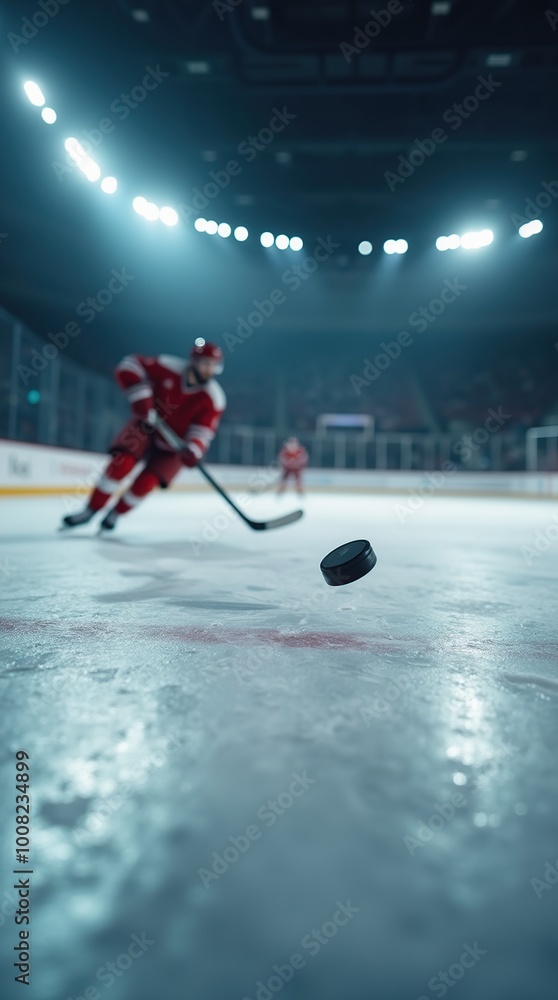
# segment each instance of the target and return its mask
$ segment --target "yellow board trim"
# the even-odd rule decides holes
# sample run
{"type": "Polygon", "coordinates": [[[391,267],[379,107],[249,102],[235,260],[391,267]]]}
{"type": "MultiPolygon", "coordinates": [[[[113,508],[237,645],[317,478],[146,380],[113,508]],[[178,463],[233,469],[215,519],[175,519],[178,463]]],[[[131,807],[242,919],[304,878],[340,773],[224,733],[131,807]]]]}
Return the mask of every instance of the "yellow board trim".
{"type": "MultiPolygon", "coordinates": [[[[89,494],[90,490],[86,487],[34,486],[0,486],[0,497],[35,496],[76,496],[89,494]]],[[[552,494],[488,491],[477,492],[464,490],[455,490],[451,491],[437,490],[427,497],[428,501],[432,496],[467,498],[532,499],[558,502],[558,494],[552,494]]],[[[340,493],[370,495],[386,495],[409,496],[409,489],[386,487],[342,486],[336,485],[331,486],[323,485],[309,487],[305,490],[306,494],[340,493]]],[[[188,493],[211,492],[211,488],[202,483],[188,486],[172,486],[169,492],[184,492],[188,493]]],[[[239,492],[253,496],[259,495],[257,491],[250,491],[245,483],[225,484],[227,490],[239,492]]],[[[283,494],[296,500],[298,494],[294,492],[283,494]]],[[[265,490],[260,495],[272,494],[274,490],[265,490]]]]}

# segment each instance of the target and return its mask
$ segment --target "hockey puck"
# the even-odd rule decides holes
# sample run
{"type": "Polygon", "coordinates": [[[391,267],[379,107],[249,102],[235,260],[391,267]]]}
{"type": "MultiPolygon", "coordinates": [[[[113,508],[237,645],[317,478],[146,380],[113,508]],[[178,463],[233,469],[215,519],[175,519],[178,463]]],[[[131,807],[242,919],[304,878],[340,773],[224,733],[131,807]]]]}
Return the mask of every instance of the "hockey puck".
{"type": "Polygon", "coordinates": [[[377,562],[377,558],[369,542],[363,538],[343,544],[326,555],[320,564],[320,569],[327,584],[331,586],[341,586],[355,581],[363,577],[373,569],[377,562]]]}

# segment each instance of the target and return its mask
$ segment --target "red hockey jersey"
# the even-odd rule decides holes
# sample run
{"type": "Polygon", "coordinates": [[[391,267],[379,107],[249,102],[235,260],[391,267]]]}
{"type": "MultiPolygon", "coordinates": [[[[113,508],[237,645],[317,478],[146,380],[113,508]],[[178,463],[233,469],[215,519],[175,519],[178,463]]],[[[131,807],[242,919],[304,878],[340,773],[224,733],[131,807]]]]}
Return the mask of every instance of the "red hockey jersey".
{"type": "MultiPolygon", "coordinates": [[[[226,397],[220,385],[212,378],[202,385],[186,385],[186,374],[189,362],[185,359],[169,355],[150,357],[139,355],[129,355],[124,357],[115,370],[115,377],[128,398],[134,414],[143,419],[153,407],[170,427],[185,441],[198,459],[202,458],[214,437],[226,404],[226,397]]],[[[160,449],[168,451],[173,450],[156,431],[155,442],[160,449]]]]}
{"type": "Polygon", "coordinates": [[[281,450],[279,454],[279,462],[284,470],[293,472],[302,470],[308,463],[309,458],[308,453],[304,447],[300,445],[293,447],[289,447],[285,445],[281,450]]]}

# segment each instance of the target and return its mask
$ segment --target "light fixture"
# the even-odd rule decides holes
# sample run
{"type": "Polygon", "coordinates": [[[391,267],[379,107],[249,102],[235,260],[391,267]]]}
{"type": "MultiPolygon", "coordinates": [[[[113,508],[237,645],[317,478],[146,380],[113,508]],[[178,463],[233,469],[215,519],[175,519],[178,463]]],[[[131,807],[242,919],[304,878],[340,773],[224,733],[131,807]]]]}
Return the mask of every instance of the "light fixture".
{"type": "Polygon", "coordinates": [[[215,235],[218,231],[218,223],[213,220],[207,220],[205,228],[205,232],[209,235],[215,235]]]}
{"type": "Polygon", "coordinates": [[[140,215],[144,216],[147,204],[147,200],[142,196],[138,196],[133,199],[132,205],[135,212],[140,215]]]}
{"type": "Polygon", "coordinates": [[[109,176],[104,178],[101,183],[101,188],[105,194],[115,194],[118,185],[116,177],[109,176]]]}
{"type": "Polygon", "coordinates": [[[533,236],[541,232],[543,228],[543,223],[539,220],[533,220],[521,226],[518,231],[520,236],[525,239],[533,236]]]}
{"type": "Polygon", "coordinates": [[[42,109],[41,114],[42,119],[49,125],[56,123],[57,118],[56,112],[51,108],[46,107],[42,109]]]}
{"type": "Polygon", "coordinates": [[[235,239],[241,242],[246,240],[249,234],[247,228],[243,226],[237,226],[234,231],[234,235],[235,239]]]}
{"type": "Polygon", "coordinates": [[[303,241],[299,236],[295,236],[290,239],[289,243],[290,249],[296,252],[300,251],[303,247],[303,241]]]}
{"type": "Polygon", "coordinates": [[[41,107],[46,103],[46,101],[41,89],[38,84],[32,81],[27,81],[24,85],[24,90],[29,100],[34,106],[41,107]]]}
{"type": "Polygon", "coordinates": [[[463,249],[470,250],[478,249],[489,245],[493,242],[494,236],[492,230],[486,229],[479,232],[466,232],[461,238],[461,246],[463,249]]]}
{"type": "Polygon", "coordinates": [[[165,206],[160,209],[159,215],[161,222],[167,226],[172,227],[176,226],[179,220],[178,214],[173,207],[165,206]]]}
{"type": "Polygon", "coordinates": [[[151,222],[155,222],[159,219],[160,213],[158,206],[154,203],[148,201],[145,206],[143,214],[146,220],[151,222]]]}
{"type": "Polygon", "coordinates": [[[395,240],[391,239],[385,242],[383,248],[385,253],[389,255],[396,254],[403,254],[407,252],[408,248],[408,244],[406,240],[402,239],[395,240]]]}
{"type": "Polygon", "coordinates": [[[283,250],[287,249],[289,245],[289,238],[284,234],[282,234],[277,236],[275,240],[275,244],[278,249],[283,250]]]}
{"type": "Polygon", "coordinates": [[[267,248],[273,246],[274,242],[274,238],[272,233],[268,232],[264,232],[260,238],[261,245],[267,248]]]}
{"type": "Polygon", "coordinates": [[[206,231],[207,222],[204,218],[200,218],[196,219],[194,223],[194,227],[197,231],[201,233],[206,231]]]}
{"type": "Polygon", "coordinates": [[[224,238],[230,237],[232,231],[231,226],[227,223],[219,223],[217,231],[218,235],[224,238]]]}
{"type": "Polygon", "coordinates": [[[368,255],[372,252],[373,248],[372,243],[366,240],[359,242],[358,248],[358,252],[362,255],[368,255]]]}

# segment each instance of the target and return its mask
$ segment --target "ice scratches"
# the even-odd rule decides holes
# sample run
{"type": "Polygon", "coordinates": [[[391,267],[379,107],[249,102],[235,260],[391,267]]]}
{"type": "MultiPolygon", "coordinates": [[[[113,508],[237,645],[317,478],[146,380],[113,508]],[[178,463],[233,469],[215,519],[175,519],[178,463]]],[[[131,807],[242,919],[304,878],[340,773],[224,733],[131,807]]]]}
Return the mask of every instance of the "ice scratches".
{"type": "Polygon", "coordinates": [[[538,675],[516,674],[507,674],[503,674],[503,679],[509,683],[523,687],[532,687],[558,696],[558,681],[551,678],[538,675]]]}

